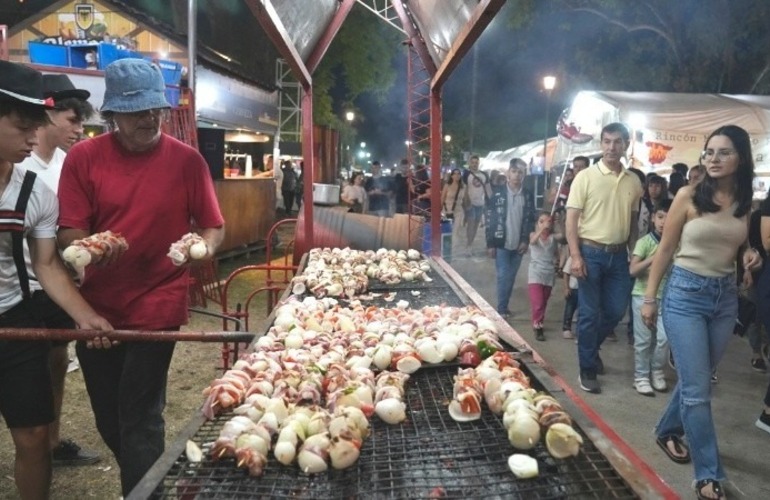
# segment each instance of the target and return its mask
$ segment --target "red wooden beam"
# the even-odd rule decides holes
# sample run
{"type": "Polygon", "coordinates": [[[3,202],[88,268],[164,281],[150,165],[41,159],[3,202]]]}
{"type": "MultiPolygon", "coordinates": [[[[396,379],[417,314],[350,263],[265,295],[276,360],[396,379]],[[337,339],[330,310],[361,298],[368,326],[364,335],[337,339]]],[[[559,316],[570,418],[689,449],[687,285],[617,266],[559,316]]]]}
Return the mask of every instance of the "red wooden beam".
{"type": "Polygon", "coordinates": [[[505,3],[506,0],[481,0],[477,6],[473,14],[456,38],[446,57],[437,71],[433,75],[433,80],[430,87],[441,88],[452,72],[459,64],[464,56],[478,39],[484,30],[490,23],[505,3]]]}
{"type": "Polygon", "coordinates": [[[245,0],[245,2],[267,35],[283,58],[287,61],[298,81],[303,87],[310,87],[312,80],[310,73],[302,60],[281,20],[270,1],[250,0],[245,0]]]}
{"type": "Polygon", "coordinates": [[[430,95],[430,122],[431,126],[430,133],[431,154],[430,158],[431,180],[430,192],[431,210],[431,255],[440,257],[442,253],[441,214],[441,189],[442,131],[442,110],[441,89],[437,88],[431,88],[430,95]]]}
{"type": "Polygon", "coordinates": [[[306,66],[310,74],[314,73],[332,42],[356,1],[357,0],[341,0],[338,8],[332,20],[316,44],[306,62],[306,66]]]}
{"type": "Polygon", "coordinates": [[[404,0],[392,0],[391,4],[400,20],[403,27],[408,36],[408,40],[417,52],[425,67],[432,78],[436,75],[437,67],[435,62],[432,58],[423,38],[418,31],[413,25],[410,18],[406,13],[404,5],[404,0]]]}

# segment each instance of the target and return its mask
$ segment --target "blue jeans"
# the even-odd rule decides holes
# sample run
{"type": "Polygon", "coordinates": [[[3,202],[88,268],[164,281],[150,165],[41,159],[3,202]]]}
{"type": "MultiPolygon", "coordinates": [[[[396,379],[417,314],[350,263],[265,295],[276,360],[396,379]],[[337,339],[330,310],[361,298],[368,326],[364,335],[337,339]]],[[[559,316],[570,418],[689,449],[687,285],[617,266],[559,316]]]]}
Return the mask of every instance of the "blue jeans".
{"type": "Polygon", "coordinates": [[[580,313],[577,321],[578,329],[578,352],[580,371],[589,375],[595,375],[599,348],[608,335],[617,325],[622,318],[627,308],[631,281],[629,272],[627,251],[623,250],[615,253],[611,253],[586,245],[581,245],[581,254],[585,264],[587,276],[579,281],[578,305],[580,313]]]}
{"type": "Polygon", "coordinates": [[[656,427],[657,436],[663,438],[670,436],[686,436],[694,466],[696,480],[713,479],[721,481],[726,478],[720,461],[715,431],[711,411],[711,373],[717,366],[725,351],[733,331],[738,311],[738,294],[735,275],[718,278],[704,277],[674,265],[671,272],[662,305],[663,320],[675,361],[678,380],[668,405],[656,427]]]}
{"type": "Polygon", "coordinates": [[[88,349],[81,340],[76,348],[99,433],[114,455],[120,468],[122,493],[125,498],[164,451],[165,427],[163,416],[166,399],[167,374],[175,344],[171,342],[126,342],[108,349],[88,349]]]}
{"type": "Polygon", "coordinates": [[[571,330],[572,326],[573,318],[578,308],[578,289],[572,289],[570,295],[565,298],[565,305],[564,309],[562,329],[565,330],[571,330]]]}
{"type": "MultiPolygon", "coordinates": [[[[662,371],[666,362],[668,341],[661,313],[657,319],[656,330],[655,334],[645,325],[641,317],[641,308],[643,304],[643,296],[636,295],[632,297],[632,305],[634,325],[634,354],[635,364],[634,379],[650,379],[650,372],[662,371]]],[[[660,310],[660,300],[658,300],[659,312],[660,310]]]]}
{"type": "Polygon", "coordinates": [[[497,311],[502,314],[508,311],[508,306],[514,285],[515,278],[520,266],[523,256],[516,250],[509,250],[502,248],[496,248],[496,271],[497,293],[498,302],[497,305],[497,311]]]}

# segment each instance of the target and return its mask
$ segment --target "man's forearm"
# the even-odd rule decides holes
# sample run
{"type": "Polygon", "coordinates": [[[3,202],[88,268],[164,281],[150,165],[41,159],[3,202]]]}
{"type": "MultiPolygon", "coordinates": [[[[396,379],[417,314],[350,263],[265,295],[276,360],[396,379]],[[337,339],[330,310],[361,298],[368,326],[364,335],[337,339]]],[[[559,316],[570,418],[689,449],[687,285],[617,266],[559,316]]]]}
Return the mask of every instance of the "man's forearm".
{"type": "Polygon", "coordinates": [[[57,233],[57,241],[58,247],[62,250],[66,249],[74,240],[81,239],[88,237],[90,234],[87,230],[68,228],[60,228],[57,233]]]}
{"type": "Polygon", "coordinates": [[[200,236],[205,239],[211,255],[214,255],[221,244],[224,238],[225,230],[224,226],[214,228],[208,228],[200,230],[200,236]]]}
{"type": "Polygon", "coordinates": [[[566,232],[566,237],[570,253],[570,255],[575,256],[580,255],[578,228],[578,222],[580,214],[580,211],[576,209],[567,209],[566,222],[565,226],[566,232]]]}

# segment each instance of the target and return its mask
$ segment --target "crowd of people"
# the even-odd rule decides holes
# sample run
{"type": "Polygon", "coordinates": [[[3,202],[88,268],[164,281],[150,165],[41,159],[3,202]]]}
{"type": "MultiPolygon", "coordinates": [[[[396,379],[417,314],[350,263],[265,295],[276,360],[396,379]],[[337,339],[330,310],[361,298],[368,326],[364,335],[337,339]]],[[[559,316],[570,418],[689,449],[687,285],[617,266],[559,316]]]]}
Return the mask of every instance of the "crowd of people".
{"type": "MultiPolygon", "coordinates": [[[[511,160],[503,183],[472,174],[471,181],[488,190],[484,200],[487,249],[495,261],[497,280],[497,312],[509,318],[511,293],[523,255],[529,253],[528,290],[534,338],[544,342],[544,310],[560,270],[563,276],[565,304],[561,335],[577,342],[578,385],[588,393],[601,394],[599,377],[605,372],[599,349],[607,339],[618,340],[614,331],[629,310],[629,341],[634,347],[634,390],[643,397],[671,391],[670,400],[655,429],[655,438],[662,451],[675,463],[693,463],[695,479],[694,487],[699,498],[723,498],[725,474],[721,465],[710,402],[717,366],[733,333],[746,333],[752,348],[751,367],[757,371],[766,372],[764,331],[770,330],[770,296],[770,265],[764,265],[770,245],[770,198],[752,211],[754,167],[749,134],[738,126],[722,126],[709,136],[697,166],[675,165],[669,179],[625,166],[623,160],[631,141],[626,126],[612,122],[601,131],[602,154],[593,165],[586,157],[577,157],[552,197],[553,211],[536,213],[531,194],[522,184],[526,164],[518,158],[511,160]],[[674,384],[665,379],[664,366],[668,357],[678,376],[674,384]]],[[[770,385],[756,427],[770,433],[770,385]]],[[[472,205],[465,210],[466,227],[474,215],[472,205]]],[[[473,230],[468,228],[468,243],[472,243],[473,230]]]]}
{"type": "MultiPolygon", "coordinates": [[[[105,68],[105,94],[100,112],[109,132],[80,143],[83,121],[93,113],[87,90],[77,89],[65,75],[46,75],[20,64],[0,60],[0,209],[4,222],[0,231],[0,327],[64,329],[174,331],[187,322],[188,265],[176,267],[166,255],[171,244],[196,227],[206,246],[205,260],[213,257],[224,236],[224,224],[207,164],[199,152],[160,131],[168,107],[162,73],[156,65],[141,59],[121,59],[105,68]],[[109,247],[78,275],[64,265],[59,252],[73,242],[109,230],[124,235],[130,248],[109,247]]],[[[129,493],[163,452],[165,440],[163,413],[166,401],[167,372],[174,349],[174,342],[115,342],[102,335],[75,345],[98,431],[118,462],[123,497],[129,493]]],[[[9,428],[15,448],[15,483],[21,499],[48,499],[53,465],[85,465],[99,460],[97,455],[58,435],[68,355],[66,342],[51,345],[45,341],[1,340],[0,345],[0,412],[9,428]]]]}

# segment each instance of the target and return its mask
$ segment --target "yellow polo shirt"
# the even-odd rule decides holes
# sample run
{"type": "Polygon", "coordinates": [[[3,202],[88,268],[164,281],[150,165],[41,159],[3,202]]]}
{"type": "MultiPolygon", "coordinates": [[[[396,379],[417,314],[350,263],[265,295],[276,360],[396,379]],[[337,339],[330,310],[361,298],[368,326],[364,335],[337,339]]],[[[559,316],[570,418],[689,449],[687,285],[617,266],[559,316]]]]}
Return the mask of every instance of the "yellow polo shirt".
{"type": "Polygon", "coordinates": [[[572,183],[566,207],[582,210],[578,225],[578,234],[580,238],[585,238],[604,244],[615,244],[627,242],[632,222],[632,213],[638,212],[643,190],[638,177],[624,168],[619,175],[615,175],[601,160],[598,164],[589,167],[578,174],[572,183]]]}

